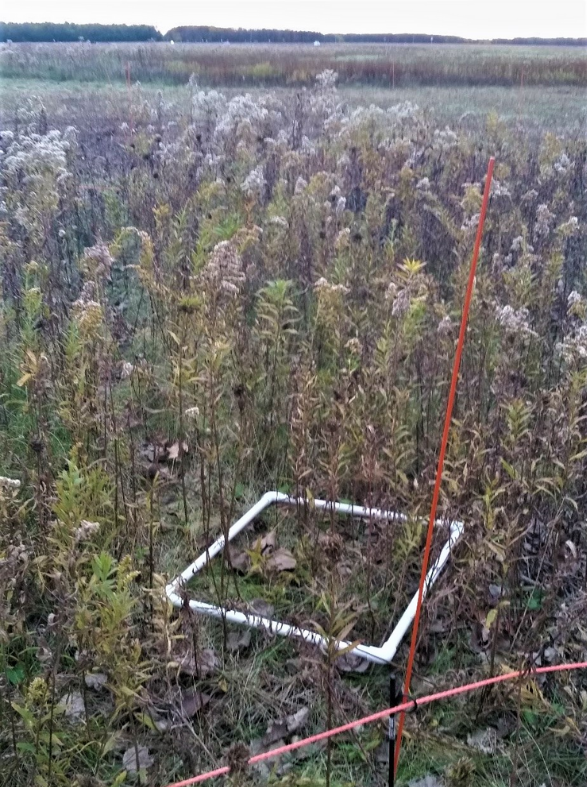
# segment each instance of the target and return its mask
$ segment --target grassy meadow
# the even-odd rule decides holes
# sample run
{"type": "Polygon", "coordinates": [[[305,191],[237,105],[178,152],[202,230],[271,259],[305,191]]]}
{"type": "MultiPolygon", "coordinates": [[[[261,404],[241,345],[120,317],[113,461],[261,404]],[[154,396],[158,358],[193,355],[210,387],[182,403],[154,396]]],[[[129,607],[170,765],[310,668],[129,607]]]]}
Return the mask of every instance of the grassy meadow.
{"type": "MultiPolygon", "coordinates": [[[[585,51],[577,47],[427,46],[222,46],[155,44],[7,44],[0,47],[0,778],[5,787],[100,787],[160,785],[243,759],[242,743],[254,754],[387,706],[389,672],[356,659],[170,608],[163,587],[270,488],[307,499],[299,509],[269,509],[186,590],[214,603],[270,614],[339,639],[383,643],[416,588],[460,315],[489,156],[497,158],[442,487],[440,515],[465,522],[465,535],[424,607],[412,692],[419,696],[509,670],[587,659],[587,161],[585,51]],[[311,501],[318,497],[402,511],[406,522],[356,521],[318,514],[311,501]]],[[[408,717],[397,783],[431,787],[580,787],[587,782],[587,675],[577,672],[521,681],[420,709],[408,717]]],[[[363,787],[387,784],[385,725],[373,725],[212,783],[293,787],[363,787]]],[[[392,665],[401,677],[408,655],[405,641],[392,665]]]]}

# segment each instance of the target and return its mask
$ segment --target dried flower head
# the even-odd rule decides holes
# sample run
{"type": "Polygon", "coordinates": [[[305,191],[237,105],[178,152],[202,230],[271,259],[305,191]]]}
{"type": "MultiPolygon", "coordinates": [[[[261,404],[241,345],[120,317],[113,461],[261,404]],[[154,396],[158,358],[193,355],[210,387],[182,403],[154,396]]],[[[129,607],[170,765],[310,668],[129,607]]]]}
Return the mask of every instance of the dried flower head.
{"type": "Polygon", "coordinates": [[[79,527],[75,530],[75,543],[88,540],[100,530],[100,523],[86,520],[82,520],[79,527]]]}
{"type": "Polygon", "coordinates": [[[21,481],[17,479],[13,479],[6,477],[0,475],[0,488],[7,488],[18,489],[21,485],[21,481]]]}
{"type": "Polygon", "coordinates": [[[515,310],[511,305],[496,308],[496,318],[499,324],[508,332],[514,334],[531,334],[535,333],[530,328],[528,321],[529,317],[529,313],[526,308],[522,308],[515,310]]]}
{"type": "Polygon", "coordinates": [[[263,167],[260,165],[250,171],[250,172],[241,185],[241,189],[248,197],[255,198],[259,200],[262,198],[267,184],[263,172],[263,167]]]}
{"type": "Polygon", "coordinates": [[[233,243],[229,241],[222,241],[215,246],[211,254],[208,262],[203,272],[203,278],[210,285],[230,297],[237,296],[245,281],[245,276],[242,264],[242,259],[233,243]]]}

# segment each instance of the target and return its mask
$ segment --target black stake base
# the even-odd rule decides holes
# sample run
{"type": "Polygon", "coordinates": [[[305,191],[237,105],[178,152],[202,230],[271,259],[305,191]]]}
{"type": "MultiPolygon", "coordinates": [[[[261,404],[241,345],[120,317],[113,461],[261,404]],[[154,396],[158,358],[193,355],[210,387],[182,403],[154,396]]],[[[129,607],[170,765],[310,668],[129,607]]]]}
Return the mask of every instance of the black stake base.
{"type": "MultiPolygon", "coordinates": [[[[389,715],[388,724],[388,744],[389,748],[388,779],[388,783],[389,787],[394,787],[395,783],[395,767],[394,767],[396,743],[396,715],[389,715]]],[[[389,707],[393,708],[401,703],[402,695],[401,686],[399,686],[394,672],[390,670],[389,681],[389,707]]]]}

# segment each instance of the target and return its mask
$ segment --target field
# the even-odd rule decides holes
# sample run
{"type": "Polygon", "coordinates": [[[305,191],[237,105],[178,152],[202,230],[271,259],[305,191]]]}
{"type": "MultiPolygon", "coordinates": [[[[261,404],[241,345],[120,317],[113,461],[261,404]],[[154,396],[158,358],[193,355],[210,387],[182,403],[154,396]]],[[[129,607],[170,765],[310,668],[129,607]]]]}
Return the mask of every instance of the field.
{"type": "MultiPolygon", "coordinates": [[[[388,672],[355,659],[170,608],[163,586],[270,488],[308,499],[298,510],[269,510],[188,588],[214,603],[265,611],[338,639],[382,643],[416,588],[454,353],[488,158],[497,160],[445,468],[440,514],[465,523],[465,535],[424,607],[412,692],[418,696],[513,669],[587,659],[587,159],[584,51],[578,48],[363,46],[7,45],[1,46],[0,195],[0,769],[6,787],[164,785],[243,758],[242,743],[253,754],[387,706],[388,672]],[[404,511],[406,522],[361,522],[317,514],[314,497],[404,511]]],[[[562,676],[536,677],[422,708],[408,720],[397,781],[431,787],[579,787],[587,782],[587,675],[577,672],[562,676]]],[[[227,784],[308,787],[387,784],[385,727],[373,725],[253,769],[236,769],[227,784]]],[[[405,672],[406,642],[393,661],[399,676],[405,672]]]]}
{"type": "Polygon", "coordinates": [[[193,73],[206,86],[239,86],[252,84],[273,87],[280,85],[312,86],[316,74],[328,69],[336,70],[340,84],[367,83],[401,87],[413,85],[508,86],[528,85],[585,87],[587,80],[587,58],[583,46],[547,46],[539,47],[490,45],[377,45],[372,44],[344,45],[328,44],[317,48],[309,45],[267,45],[165,44],[83,44],[1,44],[0,61],[3,72],[7,77],[34,77],[53,80],[124,81],[127,63],[131,61],[134,78],[144,83],[185,84],[193,73]]]}

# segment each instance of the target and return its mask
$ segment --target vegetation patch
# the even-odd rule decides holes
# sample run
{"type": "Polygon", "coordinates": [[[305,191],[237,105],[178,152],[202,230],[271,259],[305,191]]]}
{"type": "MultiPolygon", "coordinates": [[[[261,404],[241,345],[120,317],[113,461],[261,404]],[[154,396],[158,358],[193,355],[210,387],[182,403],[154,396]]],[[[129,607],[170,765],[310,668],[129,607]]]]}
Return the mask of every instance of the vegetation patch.
{"type": "MultiPolygon", "coordinates": [[[[253,771],[241,768],[246,755],[364,715],[388,705],[388,672],[297,643],[170,608],[164,585],[269,489],[405,512],[409,521],[393,527],[300,511],[266,513],[196,580],[198,592],[220,604],[272,605],[286,621],[310,621],[335,638],[382,639],[415,587],[460,316],[488,158],[497,160],[447,456],[439,514],[467,525],[453,560],[426,601],[413,688],[420,695],[520,667],[585,660],[587,315],[585,271],[587,152],[584,136],[507,122],[496,112],[446,125],[411,101],[367,106],[346,102],[329,69],[308,90],[227,92],[203,88],[194,78],[175,92],[147,90],[136,84],[97,101],[47,105],[29,93],[6,113],[0,135],[0,445],[0,752],[4,782],[8,787],[164,784],[231,762],[241,784],[336,785],[386,783],[385,725],[373,725],[253,771]]],[[[573,787],[585,784],[586,677],[581,672],[535,677],[422,709],[408,719],[399,780],[431,779],[449,785],[545,784],[573,787]]],[[[105,59],[120,69],[126,50],[113,47],[105,59]]],[[[407,653],[404,645],[393,664],[401,675],[407,653]]],[[[60,54],[56,75],[73,68],[60,54]]],[[[88,59],[94,80],[104,74],[88,59]]]]}

